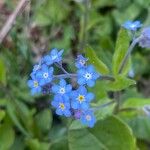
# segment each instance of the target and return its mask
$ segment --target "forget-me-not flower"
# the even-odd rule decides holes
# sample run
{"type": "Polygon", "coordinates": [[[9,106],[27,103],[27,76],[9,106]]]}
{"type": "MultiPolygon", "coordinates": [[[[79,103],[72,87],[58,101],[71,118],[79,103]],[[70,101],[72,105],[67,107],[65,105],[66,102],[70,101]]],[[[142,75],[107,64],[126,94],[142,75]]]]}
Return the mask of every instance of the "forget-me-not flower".
{"type": "Polygon", "coordinates": [[[135,31],[142,26],[141,22],[139,21],[132,21],[134,22],[130,21],[126,21],[122,26],[126,29],[128,30],[135,31]]]}
{"type": "Polygon", "coordinates": [[[90,103],[94,98],[94,94],[92,93],[88,93],[86,88],[84,86],[80,86],[79,88],[71,93],[71,105],[73,109],[77,109],[86,110],[89,108],[90,103]]]}
{"type": "Polygon", "coordinates": [[[31,89],[31,94],[34,95],[40,93],[42,90],[41,85],[40,87],[39,82],[34,75],[33,77],[32,75],[32,80],[28,80],[27,85],[28,83],[28,85],[31,89]]]}
{"type": "Polygon", "coordinates": [[[54,71],[53,67],[50,67],[50,69],[47,65],[43,64],[41,67],[41,68],[36,74],[38,80],[40,85],[42,86],[46,84],[51,82],[53,78],[53,69],[54,71]]]}
{"type": "Polygon", "coordinates": [[[49,55],[47,55],[42,59],[44,60],[42,60],[45,64],[50,65],[57,62],[57,63],[61,61],[62,59],[62,54],[64,50],[61,50],[59,51],[55,48],[51,50],[49,55]]]}
{"type": "Polygon", "coordinates": [[[56,114],[59,115],[63,115],[67,117],[70,117],[71,115],[70,106],[70,102],[68,98],[67,97],[59,96],[61,95],[57,95],[53,98],[55,99],[51,102],[52,106],[56,108],[56,114]]]}
{"type": "Polygon", "coordinates": [[[64,95],[65,96],[69,96],[71,91],[72,91],[72,87],[69,83],[68,86],[66,82],[64,79],[61,79],[58,86],[57,84],[56,86],[56,84],[52,86],[52,92],[56,94],[64,95]]]}
{"type": "Polygon", "coordinates": [[[96,72],[94,66],[92,65],[90,65],[84,68],[79,69],[77,73],[77,81],[79,85],[83,85],[87,84],[89,87],[93,87],[95,85],[95,81],[99,78],[100,75],[96,72]]]}
{"type": "Polygon", "coordinates": [[[96,119],[92,110],[88,110],[86,111],[82,114],[82,115],[80,119],[81,123],[88,126],[92,128],[95,124],[96,123],[96,119]]]}
{"type": "Polygon", "coordinates": [[[76,61],[75,65],[77,68],[81,68],[85,66],[88,59],[82,56],[83,55],[78,55],[76,61]]]}

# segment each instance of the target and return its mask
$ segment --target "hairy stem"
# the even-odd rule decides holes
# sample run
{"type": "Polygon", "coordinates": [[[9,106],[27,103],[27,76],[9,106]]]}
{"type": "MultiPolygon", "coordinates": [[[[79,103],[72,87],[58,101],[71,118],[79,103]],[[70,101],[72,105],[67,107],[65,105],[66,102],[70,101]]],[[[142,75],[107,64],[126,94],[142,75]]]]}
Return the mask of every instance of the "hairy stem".
{"type": "MultiPolygon", "coordinates": [[[[77,78],[77,74],[69,73],[66,74],[54,75],[54,79],[68,78],[77,78]]],[[[100,76],[99,80],[104,80],[115,81],[115,79],[113,77],[105,75],[101,76],[100,76]]]]}
{"type": "Polygon", "coordinates": [[[126,64],[128,59],[136,44],[140,41],[141,37],[137,37],[139,38],[134,39],[129,47],[125,56],[121,64],[119,71],[119,73],[123,73],[122,72],[126,64]]]}

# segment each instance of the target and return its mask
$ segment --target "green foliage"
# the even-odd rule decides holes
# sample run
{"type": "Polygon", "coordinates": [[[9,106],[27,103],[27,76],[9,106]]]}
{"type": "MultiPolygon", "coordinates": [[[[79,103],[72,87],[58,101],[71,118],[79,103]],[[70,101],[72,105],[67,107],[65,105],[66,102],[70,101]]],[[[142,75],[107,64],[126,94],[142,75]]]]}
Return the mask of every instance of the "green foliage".
{"type": "Polygon", "coordinates": [[[134,85],[137,83],[133,80],[128,78],[121,75],[118,75],[115,79],[115,81],[111,82],[110,82],[107,84],[108,90],[113,91],[119,91],[129,87],[129,86],[134,85]]]}
{"type": "Polygon", "coordinates": [[[12,145],[14,141],[15,135],[14,131],[10,123],[8,122],[9,123],[5,123],[1,125],[0,126],[0,148],[1,150],[5,150],[10,149],[10,148],[12,145]]]}
{"type": "MultiPolygon", "coordinates": [[[[126,53],[129,46],[130,38],[129,38],[127,30],[126,30],[122,28],[119,32],[118,35],[116,45],[115,52],[113,56],[113,74],[116,75],[117,75],[121,66],[122,61],[124,58],[126,53]]],[[[130,63],[128,60],[128,62],[124,70],[123,71],[123,75],[124,73],[127,74],[130,68],[131,68],[129,64],[130,63]]]]}
{"type": "Polygon", "coordinates": [[[50,130],[52,122],[52,115],[50,110],[48,109],[47,109],[43,110],[43,111],[38,113],[35,117],[35,122],[40,131],[44,132],[45,133],[46,133],[50,130]]]}
{"type": "Polygon", "coordinates": [[[62,2],[58,0],[52,0],[48,1],[42,2],[42,4],[37,8],[35,16],[35,21],[38,25],[43,26],[49,25],[61,22],[62,21],[66,18],[67,18],[69,11],[70,8],[67,5],[67,3],[62,2]]]}
{"type": "Polygon", "coordinates": [[[109,71],[106,65],[100,60],[99,59],[93,49],[89,47],[87,47],[85,51],[86,51],[86,56],[89,60],[89,63],[93,64],[96,68],[96,70],[100,72],[102,74],[108,74],[109,72],[109,71]]]}
{"type": "Polygon", "coordinates": [[[129,98],[128,100],[127,98],[123,104],[123,107],[127,107],[138,108],[142,107],[146,105],[150,105],[150,99],[149,98],[145,99],[147,98],[129,98]]]}
{"type": "Polygon", "coordinates": [[[131,127],[135,136],[140,139],[144,140],[149,141],[150,137],[150,119],[149,117],[139,116],[137,117],[136,117],[131,120],[130,120],[129,124],[131,127]]]}
{"type": "Polygon", "coordinates": [[[4,84],[5,86],[6,84],[6,67],[4,62],[4,58],[3,60],[2,56],[0,56],[0,83],[4,84]]]}
{"type": "Polygon", "coordinates": [[[100,121],[98,121],[95,127],[91,129],[82,128],[77,129],[73,129],[71,128],[69,132],[69,145],[70,149],[75,150],[77,149],[82,150],[86,149],[91,150],[91,149],[98,150],[107,150],[109,149],[114,150],[118,149],[122,150],[126,150],[127,147],[129,150],[133,150],[136,149],[135,140],[131,131],[128,126],[121,121],[117,118],[113,116],[112,116],[100,121]],[[75,140],[78,139],[80,140],[75,140]]]}

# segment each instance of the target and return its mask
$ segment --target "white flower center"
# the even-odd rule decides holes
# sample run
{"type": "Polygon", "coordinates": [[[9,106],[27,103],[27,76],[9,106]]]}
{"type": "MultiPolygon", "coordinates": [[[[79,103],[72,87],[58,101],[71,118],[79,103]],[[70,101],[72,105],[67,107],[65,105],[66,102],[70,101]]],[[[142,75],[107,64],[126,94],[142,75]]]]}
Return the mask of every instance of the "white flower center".
{"type": "Polygon", "coordinates": [[[64,94],[65,92],[65,88],[60,88],[59,92],[60,94],[64,94]]]}
{"type": "Polygon", "coordinates": [[[48,78],[49,74],[48,76],[48,73],[44,73],[43,76],[44,78],[48,78]]]}
{"type": "Polygon", "coordinates": [[[137,25],[133,24],[132,23],[131,28],[135,28],[136,26],[137,25]]]}
{"type": "Polygon", "coordinates": [[[88,73],[86,73],[84,77],[88,80],[92,78],[92,74],[88,73]]]}
{"type": "Polygon", "coordinates": [[[91,116],[90,115],[86,115],[86,119],[87,121],[91,121],[91,116]]]}
{"type": "Polygon", "coordinates": [[[84,60],[80,60],[80,64],[83,65],[85,65],[85,61],[84,60]]]}
{"type": "Polygon", "coordinates": [[[53,55],[52,58],[52,60],[55,60],[57,57],[57,55],[53,55]]]}

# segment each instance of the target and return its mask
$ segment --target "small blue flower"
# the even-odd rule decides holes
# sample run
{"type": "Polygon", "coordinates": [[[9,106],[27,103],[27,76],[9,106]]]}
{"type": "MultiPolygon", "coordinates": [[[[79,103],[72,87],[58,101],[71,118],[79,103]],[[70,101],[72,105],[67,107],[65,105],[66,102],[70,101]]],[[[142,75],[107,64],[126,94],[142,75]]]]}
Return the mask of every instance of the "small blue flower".
{"type": "Polygon", "coordinates": [[[76,61],[75,65],[77,68],[81,68],[85,66],[88,59],[82,56],[83,55],[78,55],[76,61]]]}
{"type": "Polygon", "coordinates": [[[84,112],[83,113],[80,119],[81,123],[88,126],[92,128],[95,124],[96,123],[96,119],[94,115],[93,111],[89,110],[84,112]]]}
{"type": "Polygon", "coordinates": [[[73,109],[76,109],[87,110],[89,107],[90,102],[94,99],[94,94],[92,93],[87,93],[87,89],[83,86],[80,86],[79,88],[71,93],[71,100],[72,98],[71,103],[71,105],[73,109]]]}
{"type": "Polygon", "coordinates": [[[130,21],[126,21],[122,26],[126,29],[128,30],[135,31],[142,26],[141,22],[139,21],[133,21],[135,22],[130,21]]]}
{"type": "Polygon", "coordinates": [[[38,80],[33,76],[32,80],[28,80],[27,85],[28,83],[28,85],[31,89],[31,94],[34,95],[40,93],[42,90],[41,86],[39,84],[38,80]]]}
{"type": "Polygon", "coordinates": [[[144,28],[141,34],[141,38],[139,42],[139,45],[143,48],[150,48],[150,27],[145,27],[147,28],[144,28]]]}
{"type": "Polygon", "coordinates": [[[52,86],[52,91],[53,93],[62,95],[69,96],[71,91],[72,91],[72,86],[69,84],[67,85],[65,80],[63,79],[61,79],[59,83],[59,85],[56,85],[52,86]]]}
{"type": "Polygon", "coordinates": [[[40,70],[36,73],[36,76],[39,82],[40,87],[41,86],[45,86],[44,85],[51,82],[53,78],[53,69],[54,71],[53,67],[48,68],[47,65],[43,64],[45,65],[42,65],[40,70]]]}
{"type": "Polygon", "coordinates": [[[93,65],[90,65],[84,68],[79,69],[77,73],[77,78],[78,76],[77,81],[79,85],[83,85],[87,84],[89,87],[93,87],[95,84],[95,82],[100,76],[95,70],[93,65]]]}
{"type": "Polygon", "coordinates": [[[53,98],[55,99],[51,102],[52,106],[56,108],[56,113],[57,115],[61,115],[62,116],[63,115],[67,117],[70,117],[71,116],[70,105],[69,98],[58,95],[57,95],[53,98]]]}
{"type": "Polygon", "coordinates": [[[64,50],[59,51],[55,48],[51,50],[50,55],[46,55],[43,59],[44,60],[42,60],[45,64],[50,65],[57,62],[57,63],[61,61],[62,59],[62,54],[64,50]]]}

